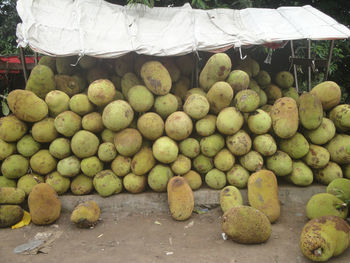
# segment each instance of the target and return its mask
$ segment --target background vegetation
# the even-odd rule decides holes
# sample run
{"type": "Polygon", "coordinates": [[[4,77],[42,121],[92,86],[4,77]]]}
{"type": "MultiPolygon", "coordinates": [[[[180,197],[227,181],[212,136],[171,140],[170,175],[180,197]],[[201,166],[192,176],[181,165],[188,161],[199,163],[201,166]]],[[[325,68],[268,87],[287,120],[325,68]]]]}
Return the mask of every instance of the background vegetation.
{"type": "MultiPolygon", "coordinates": [[[[277,8],[281,6],[296,6],[311,5],[334,18],[339,22],[349,27],[350,25],[350,9],[344,7],[348,6],[348,0],[327,1],[325,0],[302,0],[298,1],[284,0],[238,0],[234,1],[222,0],[193,0],[190,3],[193,8],[201,9],[220,8],[227,8],[240,9],[249,7],[266,8],[277,8]]],[[[16,11],[16,0],[3,0],[0,4],[0,55],[5,55],[18,54],[16,39],[16,26],[20,21],[16,11]]],[[[331,67],[328,80],[333,80],[341,86],[343,91],[343,102],[350,103],[350,40],[336,40],[331,67]]],[[[140,3],[144,4],[150,7],[156,6],[160,7],[173,6],[181,6],[189,1],[182,0],[107,0],[108,2],[121,5],[140,3]]],[[[277,65],[280,69],[282,64],[285,70],[289,70],[288,58],[290,55],[290,48],[286,47],[275,51],[273,57],[272,65],[277,65]]],[[[312,56],[325,59],[328,55],[329,41],[314,41],[312,44],[312,56]]],[[[259,47],[248,51],[250,52],[262,62],[266,56],[267,48],[259,47]]],[[[305,55],[306,51],[306,41],[299,41],[295,43],[298,52],[297,55],[301,57],[305,55]]],[[[299,68],[300,82],[300,86],[306,86],[305,75],[305,69],[299,68]]],[[[322,71],[313,75],[313,85],[323,80],[323,74],[322,71]]],[[[25,53],[29,54],[31,52],[28,48],[25,53]]]]}

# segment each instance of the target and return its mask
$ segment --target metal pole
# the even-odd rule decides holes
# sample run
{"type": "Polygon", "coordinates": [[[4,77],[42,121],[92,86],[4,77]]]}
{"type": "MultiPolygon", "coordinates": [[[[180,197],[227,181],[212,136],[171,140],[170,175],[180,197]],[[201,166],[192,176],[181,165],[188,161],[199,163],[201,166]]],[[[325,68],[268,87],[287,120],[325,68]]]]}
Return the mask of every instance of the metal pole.
{"type": "MultiPolygon", "coordinates": [[[[298,78],[297,75],[297,69],[295,64],[293,64],[294,72],[294,76],[296,89],[299,94],[298,78]]],[[[291,50],[292,58],[296,57],[295,56],[294,51],[293,40],[291,40],[290,42],[291,48],[291,50]]]]}
{"type": "MultiPolygon", "coordinates": [[[[309,64],[308,69],[308,91],[312,90],[311,89],[311,67],[309,64]]],[[[311,40],[309,39],[307,40],[308,44],[308,59],[311,59],[311,40]]]]}
{"type": "Polygon", "coordinates": [[[28,74],[27,70],[25,57],[23,48],[21,47],[19,47],[20,54],[20,58],[22,66],[23,73],[25,81],[26,84],[28,80],[28,74]]]}
{"type": "Polygon", "coordinates": [[[326,81],[328,77],[329,70],[332,57],[333,50],[334,46],[334,40],[331,40],[331,44],[329,50],[327,65],[326,72],[324,79],[326,81]]]}
{"type": "Polygon", "coordinates": [[[38,65],[38,53],[36,52],[34,52],[34,57],[35,65],[38,65]]]}

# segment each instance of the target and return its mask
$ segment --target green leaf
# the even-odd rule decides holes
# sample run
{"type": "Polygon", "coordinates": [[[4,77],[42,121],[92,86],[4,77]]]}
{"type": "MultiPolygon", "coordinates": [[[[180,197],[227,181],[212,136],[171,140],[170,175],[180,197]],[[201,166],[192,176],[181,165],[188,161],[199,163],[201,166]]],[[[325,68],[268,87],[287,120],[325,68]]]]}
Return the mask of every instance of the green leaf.
{"type": "Polygon", "coordinates": [[[2,107],[2,112],[4,116],[7,116],[10,112],[9,108],[7,104],[4,100],[1,101],[2,107]]]}

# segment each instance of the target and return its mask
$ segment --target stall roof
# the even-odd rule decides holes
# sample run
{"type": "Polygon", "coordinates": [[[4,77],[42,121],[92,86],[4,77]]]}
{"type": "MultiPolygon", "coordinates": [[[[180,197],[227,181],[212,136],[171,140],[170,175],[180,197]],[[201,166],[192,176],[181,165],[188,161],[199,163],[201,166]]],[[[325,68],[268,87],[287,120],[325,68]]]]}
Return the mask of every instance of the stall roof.
{"type": "Polygon", "coordinates": [[[197,51],[212,51],[222,48],[252,45],[258,45],[286,40],[310,39],[314,40],[345,39],[350,37],[350,30],[329,16],[308,5],[300,7],[281,7],[276,9],[250,8],[239,10],[225,9],[200,10],[191,8],[189,4],[179,7],[159,7],[149,8],[143,5],[122,6],[113,4],[100,0],[17,0],[17,10],[22,22],[17,27],[17,35],[19,46],[24,47],[28,45],[35,51],[44,54],[57,56],[78,55],[86,55],[109,58],[120,56],[132,51],[141,54],[161,56],[181,55],[197,51]]]}

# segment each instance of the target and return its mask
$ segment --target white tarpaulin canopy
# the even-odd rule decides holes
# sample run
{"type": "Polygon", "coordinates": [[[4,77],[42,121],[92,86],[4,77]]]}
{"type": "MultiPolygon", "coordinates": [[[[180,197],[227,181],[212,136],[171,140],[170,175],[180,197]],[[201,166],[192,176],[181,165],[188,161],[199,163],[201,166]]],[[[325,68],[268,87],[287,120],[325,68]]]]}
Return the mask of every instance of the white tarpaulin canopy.
{"type": "Polygon", "coordinates": [[[98,57],[117,57],[133,51],[139,54],[162,56],[182,55],[196,51],[210,51],[232,46],[237,47],[252,45],[258,45],[286,40],[309,39],[315,40],[338,39],[344,39],[350,37],[350,30],[327,15],[310,6],[296,7],[282,7],[275,9],[248,8],[243,10],[223,9],[202,10],[192,9],[188,3],[181,7],[159,7],[149,8],[143,5],[123,6],[111,4],[102,0],[17,0],[17,10],[22,22],[17,27],[17,35],[19,46],[24,47],[28,45],[35,51],[44,54],[57,56],[80,55],[88,55],[98,57]]]}

